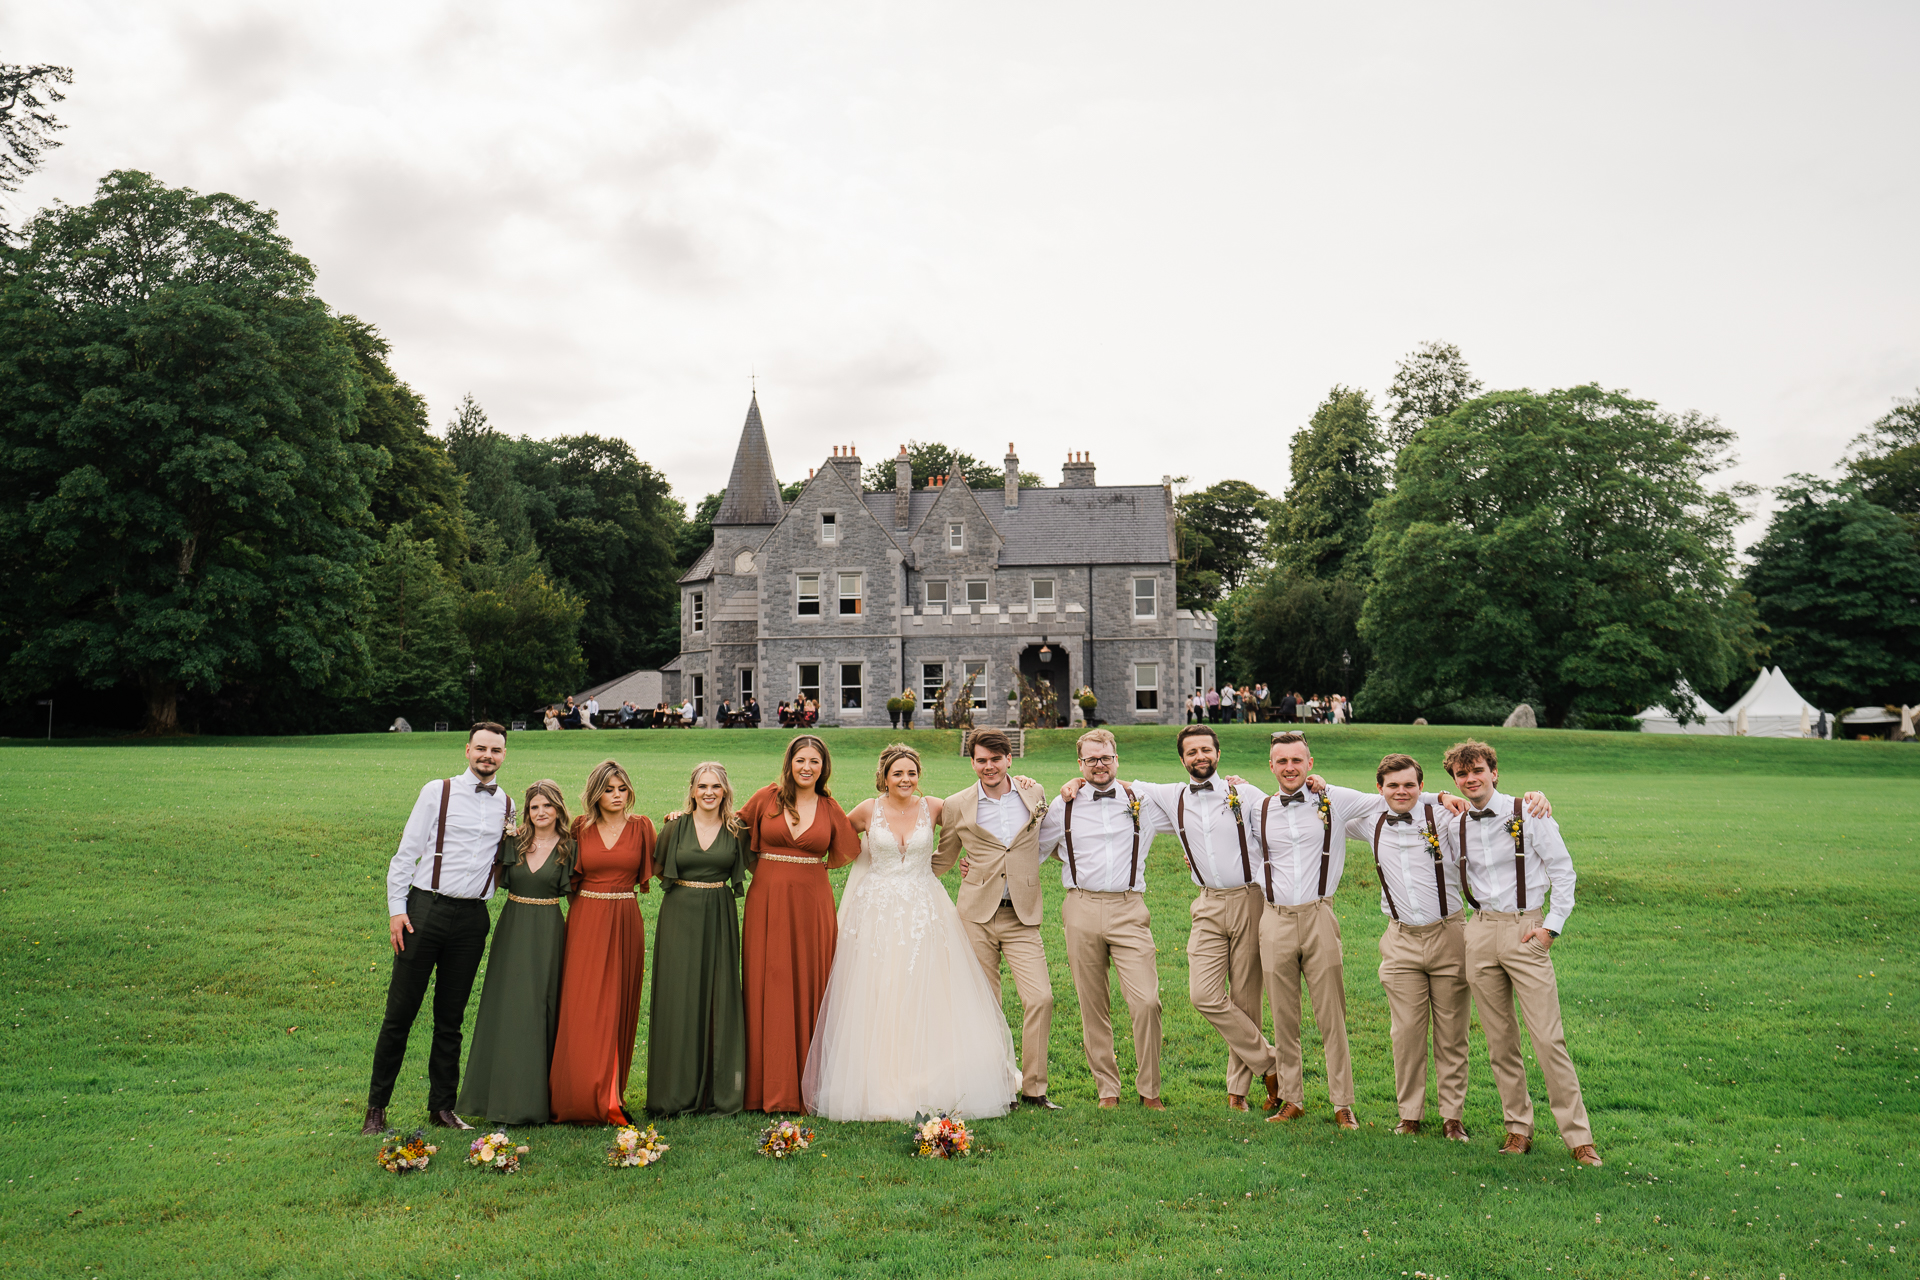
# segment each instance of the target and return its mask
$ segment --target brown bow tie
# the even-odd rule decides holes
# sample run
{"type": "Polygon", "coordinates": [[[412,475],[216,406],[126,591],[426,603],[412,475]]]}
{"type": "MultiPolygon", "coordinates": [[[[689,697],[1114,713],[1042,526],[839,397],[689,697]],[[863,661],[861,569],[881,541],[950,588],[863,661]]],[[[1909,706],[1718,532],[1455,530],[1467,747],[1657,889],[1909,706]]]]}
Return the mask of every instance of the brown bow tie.
{"type": "Polygon", "coordinates": [[[1283,794],[1279,796],[1283,808],[1294,803],[1303,803],[1309,800],[1310,793],[1303,791],[1289,795],[1283,794]]]}
{"type": "Polygon", "coordinates": [[[1105,790],[1097,790],[1092,793],[1092,798],[1096,799],[1111,798],[1116,794],[1115,789],[1109,789],[1105,790]]]}
{"type": "Polygon", "coordinates": [[[491,796],[496,794],[498,789],[497,784],[475,783],[475,793],[484,792],[491,796]]]}
{"type": "Polygon", "coordinates": [[[1196,793],[1202,791],[1209,791],[1213,790],[1213,785],[1211,780],[1190,784],[1190,791],[1196,793]]]}
{"type": "Polygon", "coordinates": [[[1397,814],[1389,813],[1385,819],[1386,823],[1390,825],[1397,824],[1410,824],[1414,821],[1411,813],[1403,814],[1397,814]]]}

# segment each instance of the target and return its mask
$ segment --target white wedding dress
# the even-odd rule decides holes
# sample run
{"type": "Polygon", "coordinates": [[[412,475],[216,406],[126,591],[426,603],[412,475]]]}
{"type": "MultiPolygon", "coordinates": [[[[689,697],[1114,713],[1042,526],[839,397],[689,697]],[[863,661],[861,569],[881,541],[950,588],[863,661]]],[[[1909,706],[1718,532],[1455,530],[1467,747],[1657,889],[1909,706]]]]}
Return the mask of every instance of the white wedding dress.
{"type": "Polygon", "coordinates": [[[916,1113],[955,1112],[968,1119],[1007,1114],[1020,1084],[1010,1033],[997,991],[988,983],[951,898],[930,867],[936,843],[929,811],[923,799],[915,829],[903,850],[877,811],[841,898],[835,957],[803,1074],[802,1095],[810,1113],[839,1121],[910,1121],[916,1113]]]}

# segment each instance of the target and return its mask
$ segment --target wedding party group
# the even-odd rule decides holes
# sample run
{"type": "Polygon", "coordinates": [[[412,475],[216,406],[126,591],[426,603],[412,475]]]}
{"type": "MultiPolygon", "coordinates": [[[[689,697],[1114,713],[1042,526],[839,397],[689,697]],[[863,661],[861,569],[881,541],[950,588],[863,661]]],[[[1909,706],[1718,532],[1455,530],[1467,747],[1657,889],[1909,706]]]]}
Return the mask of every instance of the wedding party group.
{"type": "Polygon", "coordinates": [[[1271,790],[1220,770],[1220,739],[1208,724],[1184,726],[1174,742],[1187,782],[1121,782],[1116,738],[1100,728],[1078,738],[1079,773],[1052,796],[1035,780],[1011,774],[1013,744],[997,729],[973,730],[966,743],[977,783],[943,799],[922,795],[920,754],[898,742],[879,753],[871,796],[847,811],[833,795],[831,751],[818,735],[790,739],[776,779],[738,804],[727,768],[715,761],[693,767],[684,801],[655,828],[616,761],[593,769],[574,817],[556,782],[534,782],[518,807],[496,781],[507,747],[502,726],[481,722],[468,733],[466,772],[422,787],[386,877],[394,967],[375,1051],[364,1133],[382,1133],[412,1027],[430,983],[434,993],[427,1105],[433,1124],[633,1124],[628,1096],[647,954],[637,895],[658,883],[644,1109],[650,1113],[802,1113],[839,1121],[903,1120],[938,1111],[989,1119],[1021,1106],[1060,1111],[1048,1093],[1053,994],[1043,935],[1042,863],[1059,861],[1062,930],[1099,1107],[1121,1105],[1109,983],[1116,975],[1131,1016],[1138,1104],[1161,1111],[1161,994],[1143,862],[1156,834],[1173,835],[1195,889],[1187,949],[1189,999],[1224,1042],[1226,1106],[1245,1112],[1257,1077],[1270,1123],[1307,1115],[1301,991],[1311,995],[1335,1125],[1358,1130],[1339,923],[1332,906],[1351,837],[1370,846],[1386,917],[1378,973],[1389,1004],[1398,1135],[1422,1132],[1431,1060],[1444,1138],[1465,1142],[1470,1009],[1477,1006],[1504,1118],[1503,1154],[1529,1151],[1535,1122],[1515,1007],[1524,1016],[1560,1135],[1578,1163],[1600,1164],[1562,1025],[1551,950],[1574,906],[1575,871],[1545,795],[1501,793],[1495,749],[1471,739],[1448,750],[1443,766],[1461,794],[1428,790],[1412,756],[1386,755],[1370,792],[1329,785],[1318,775],[1302,732],[1271,735],[1271,790]],[[460,1071],[465,1009],[484,957],[486,971],[464,1078],[460,1071]],[[1022,1008],[1018,1053],[1001,1004],[1002,971],[1010,972],[1022,1008]],[[488,949],[489,900],[497,887],[508,895],[488,949]],[[850,868],[836,908],[829,869],[850,868]],[[958,867],[959,890],[951,897],[939,877],[958,867]]]}

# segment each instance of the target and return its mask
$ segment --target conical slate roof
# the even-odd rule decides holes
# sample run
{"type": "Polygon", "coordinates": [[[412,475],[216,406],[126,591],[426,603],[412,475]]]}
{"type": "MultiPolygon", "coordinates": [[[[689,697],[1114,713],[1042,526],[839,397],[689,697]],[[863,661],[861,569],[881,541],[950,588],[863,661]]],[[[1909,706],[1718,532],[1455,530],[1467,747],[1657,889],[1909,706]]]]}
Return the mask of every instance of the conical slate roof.
{"type": "Polygon", "coordinates": [[[772,525],[778,523],[783,513],[783,505],[755,393],[752,398],[737,449],[724,499],[713,521],[713,525],[772,525]]]}

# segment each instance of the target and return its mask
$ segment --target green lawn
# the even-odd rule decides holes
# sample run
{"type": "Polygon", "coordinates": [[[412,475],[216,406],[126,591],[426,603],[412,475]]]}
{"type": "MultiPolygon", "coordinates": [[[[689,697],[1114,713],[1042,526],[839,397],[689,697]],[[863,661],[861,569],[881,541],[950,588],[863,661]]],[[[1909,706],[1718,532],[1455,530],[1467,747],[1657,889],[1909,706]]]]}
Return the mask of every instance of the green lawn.
{"type": "MultiPolygon", "coordinates": [[[[1508,790],[1548,790],[1580,870],[1580,904],[1556,953],[1569,1032],[1606,1167],[1571,1168],[1535,1077],[1540,1139],[1529,1157],[1497,1157],[1500,1111],[1477,1033],[1467,1117],[1473,1145],[1395,1137],[1386,1005],[1374,972],[1382,919],[1361,845],[1340,892],[1361,1132],[1335,1131],[1309,1029],[1309,1117],[1283,1129],[1223,1107],[1224,1048],[1185,998],[1186,876],[1168,839],[1148,862],[1166,1008],[1165,1114],[1096,1111],[1059,931],[1054,877],[1047,924],[1056,996],[1051,1091],[1069,1110],[980,1123],[986,1155],[953,1166],[909,1159],[897,1125],[826,1125],[812,1155],[779,1164],[753,1155],[754,1119],[677,1119],[662,1126],[672,1153],[643,1172],[601,1166],[611,1130],[533,1129],[526,1172],[508,1179],[465,1169],[455,1138],[427,1172],[396,1179],[357,1133],[388,970],[382,876],[413,794],[424,780],[461,767],[455,735],[0,746],[0,794],[23,846],[0,874],[0,958],[10,1015],[0,1022],[0,1090],[10,1140],[0,1213],[9,1274],[431,1276],[711,1275],[1412,1276],[1774,1277],[1920,1275],[1920,1019],[1913,936],[1920,925],[1920,749],[1899,746],[1495,730],[1508,790]]],[[[502,778],[516,790],[549,775],[573,793],[605,753],[626,763],[654,816],[677,804],[693,761],[722,757],[744,791],[772,778],[785,735],[766,730],[514,735],[502,778]]],[[[1312,734],[1322,773],[1364,787],[1381,752],[1409,749],[1432,768],[1459,729],[1352,726],[1312,734]]],[[[866,796],[882,731],[832,731],[839,797],[866,796]]],[[[1122,730],[1124,776],[1178,777],[1169,730],[1122,730]]],[[[972,780],[950,734],[919,732],[935,794],[972,780]]],[[[421,1113],[428,1021],[421,1017],[393,1112],[398,1121],[421,1113]]],[[[1052,787],[1072,773],[1072,735],[1055,734],[1021,768],[1052,787]]],[[[1264,731],[1230,729],[1227,769],[1263,777],[1264,731]]],[[[644,1045],[628,1097],[644,1099],[644,1045]]],[[[1121,1005],[1122,1068],[1132,1067],[1121,1005]]]]}

